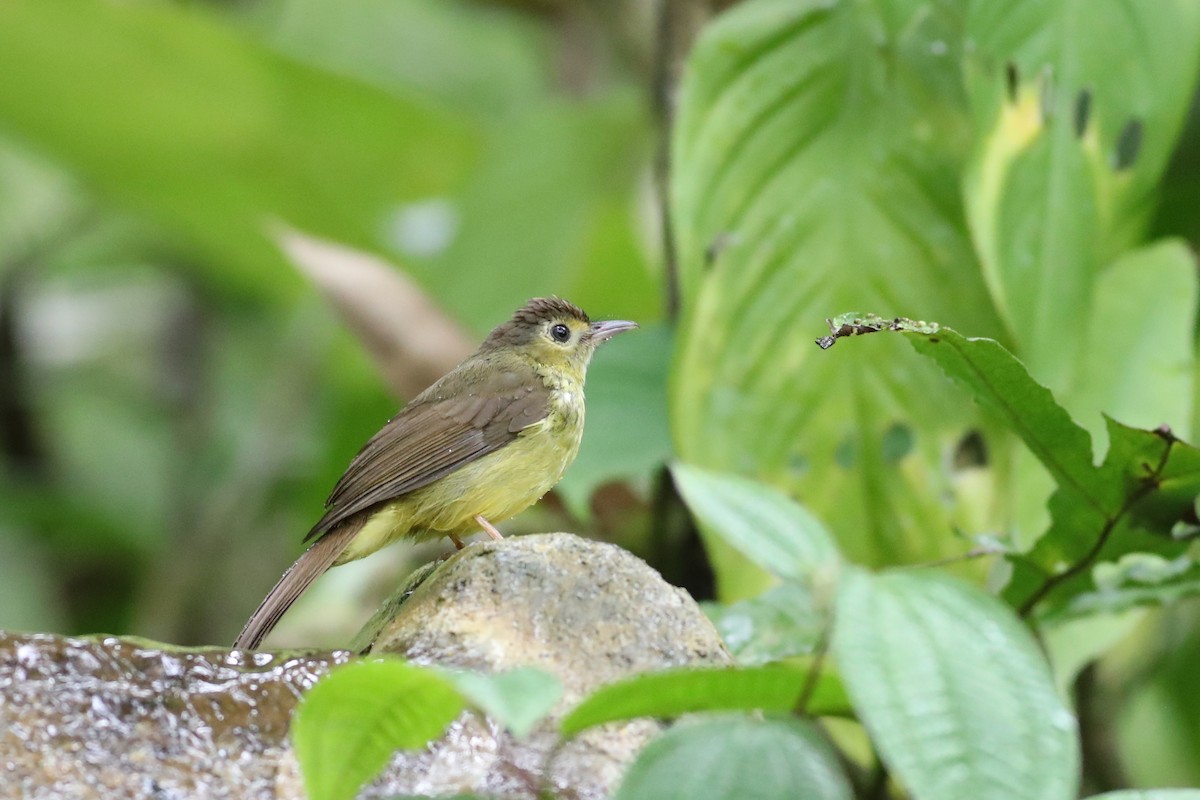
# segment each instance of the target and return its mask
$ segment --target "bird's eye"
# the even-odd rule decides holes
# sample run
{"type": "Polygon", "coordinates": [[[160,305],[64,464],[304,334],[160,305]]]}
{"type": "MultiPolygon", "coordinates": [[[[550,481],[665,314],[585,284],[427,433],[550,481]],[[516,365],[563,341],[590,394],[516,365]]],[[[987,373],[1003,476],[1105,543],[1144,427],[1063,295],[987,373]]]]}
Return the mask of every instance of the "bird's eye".
{"type": "Polygon", "coordinates": [[[559,323],[550,328],[550,334],[555,341],[562,343],[567,342],[570,338],[570,330],[567,325],[559,323]]]}

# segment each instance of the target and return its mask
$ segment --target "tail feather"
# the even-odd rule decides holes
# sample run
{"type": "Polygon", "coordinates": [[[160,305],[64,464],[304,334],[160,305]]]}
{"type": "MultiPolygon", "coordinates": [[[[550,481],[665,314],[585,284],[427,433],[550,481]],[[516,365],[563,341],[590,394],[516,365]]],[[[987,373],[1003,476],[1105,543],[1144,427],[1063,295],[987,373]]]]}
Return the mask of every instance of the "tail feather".
{"type": "Polygon", "coordinates": [[[234,643],[234,648],[255,649],[273,629],[284,614],[314,580],[330,568],[361,527],[361,522],[350,520],[327,533],[311,545],[281,577],[246,623],[234,643]]]}

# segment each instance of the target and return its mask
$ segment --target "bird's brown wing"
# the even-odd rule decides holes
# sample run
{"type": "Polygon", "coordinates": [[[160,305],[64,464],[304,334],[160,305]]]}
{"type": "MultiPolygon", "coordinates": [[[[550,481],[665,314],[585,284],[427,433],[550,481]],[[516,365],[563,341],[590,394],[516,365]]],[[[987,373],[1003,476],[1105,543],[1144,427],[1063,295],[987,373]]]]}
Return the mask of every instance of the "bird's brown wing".
{"type": "Polygon", "coordinates": [[[380,430],[360,451],[336,485],[326,504],[328,510],[304,539],[320,536],[358,512],[419,489],[471,462],[512,442],[522,430],[548,416],[550,395],[540,380],[523,380],[509,372],[472,392],[441,398],[433,391],[431,398],[412,403],[380,430]]]}

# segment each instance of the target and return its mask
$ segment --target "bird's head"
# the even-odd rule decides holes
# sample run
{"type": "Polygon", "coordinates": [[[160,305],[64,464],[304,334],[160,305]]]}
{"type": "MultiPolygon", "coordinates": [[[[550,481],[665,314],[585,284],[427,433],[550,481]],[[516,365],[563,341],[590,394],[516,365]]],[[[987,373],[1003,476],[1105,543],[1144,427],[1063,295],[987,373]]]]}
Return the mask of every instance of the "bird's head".
{"type": "Polygon", "coordinates": [[[554,297],[532,299],[514,313],[513,317],[493,330],[484,343],[484,349],[510,349],[546,366],[566,369],[582,377],[593,353],[598,345],[618,334],[639,327],[635,322],[619,320],[592,322],[584,311],[570,302],[554,297]]]}

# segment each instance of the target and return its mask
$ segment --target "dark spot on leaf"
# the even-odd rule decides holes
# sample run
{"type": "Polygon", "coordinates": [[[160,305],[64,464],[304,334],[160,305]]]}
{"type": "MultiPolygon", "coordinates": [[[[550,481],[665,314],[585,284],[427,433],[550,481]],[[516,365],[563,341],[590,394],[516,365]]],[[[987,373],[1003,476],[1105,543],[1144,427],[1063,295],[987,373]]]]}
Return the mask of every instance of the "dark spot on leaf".
{"type": "Polygon", "coordinates": [[[1010,103],[1015,103],[1017,99],[1017,95],[1019,84],[1019,74],[1017,66],[1014,62],[1007,62],[1005,69],[1005,76],[1008,99],[1010,103]]]}
{"type": "Polygon", "coordinates": [[[987,466],[988,461],[988,454],[986,442],[979,430],[972,430],[965,434],[956,446],[953,457],[953,467],[956,471],[987,466]]]}
{"type": "Polygon", "coordinates": [[[847,435],[838,446],[835,455],[835,460],[838,466],[848,470],[853,468],[857,459],[857,445],[853,435],[847,435]]]}
{"type": "Polygon", "coordinates": [[[1082,138],[1086,132],[1091,113],[1092,95],[1090,89],[1082,89],[1077,96],[1074,111],[1074,129],[1077,137],[1082,138]]]}
{"type": "Polygon", "coordinates": [[[884,461],[890,463],[896,463],[900,461],[912,451],[914,444],[914,435],[910,427],[900,422],[895,422],[883,434],[881,445],[881,450],[884,461]]]}
{"type": "Polygon", "coordinates": [[[936,336],[930,336],[929,338],[928,336],[928,341],[934,344],[936,344],[940,342],[940,338],[936,336]]]}
{"type": "Polygon", "coordinates": [[[1136,160],[1141,147],[1143,132],[1143,126],[1141,120],[1133,119],[1126,123],[1119,136],[1117,141],[1113,159],[1114,170],[1121,171],[1131,168],[1136,160]]]}

